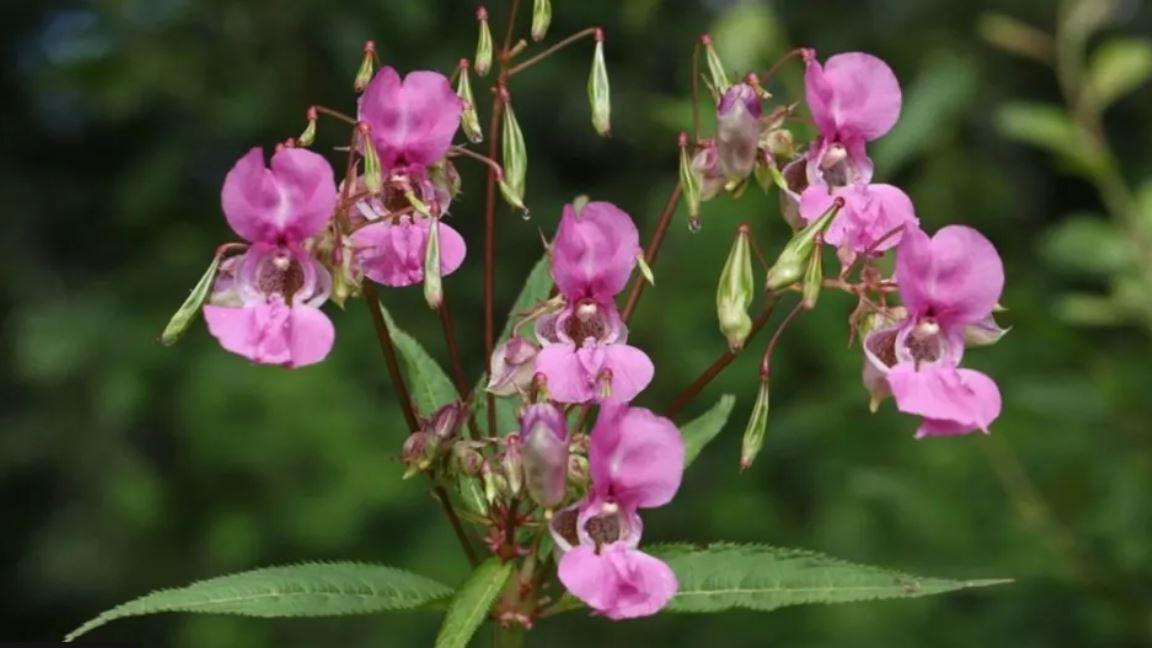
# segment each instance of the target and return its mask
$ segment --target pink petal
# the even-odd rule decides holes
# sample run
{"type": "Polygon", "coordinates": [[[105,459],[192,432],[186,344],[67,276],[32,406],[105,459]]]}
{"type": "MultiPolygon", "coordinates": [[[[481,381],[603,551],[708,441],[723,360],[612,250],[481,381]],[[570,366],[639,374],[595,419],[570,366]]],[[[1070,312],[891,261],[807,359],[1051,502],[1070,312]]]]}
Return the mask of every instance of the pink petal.
{"type": "Polygon", "coordinates": [[[800,215],[808,222],[815,221],[831,208],[835,197],[842,197],[845,201],[844,206],[825,232],[824,240],[829,244],[838,248],[844,247],[861,254],[867,250],[880,253],[898,244],[902,237],[902,233],[884,237],[898,227],[915,228],[918,222],[911,200],[903,191],[894,186],[886,184],[858,184],[838,189],[831,189],[824,185],[812,185],[801,194],[800,215]]]}
{"type": "Polygon", "coordinates": [[[636,255],[640,251],[638,230],[628,214],[608,202],[589,202],[578,214],[571,205],[566,205],[552,248],[552,275],[560,292],[573,301],[589,296],[601,302],[610,301],[624,288],[636,263],[636,255]]]}
{"type": "Polygon", "coordinates": [[[609,398],[614,401],[629,402],[648,386],[654,375],[654,366],[647,354],[637,348],[623,344],[605,344],[603,367],[611,371],[612,377],[609,398]]]}
{"type": "Polygon", "coordinates": [[[435,71],[413,71],[402,80],[393,68],[383,66],[370,83],[359,101],[359,117],[370,125],[374,144],[385,167],[403,164],[431,165],[444,157],[459,126],[462,104],[445,76],[435,71]]]}
{"type": "Polygon", "coordinates": [[[684,446],[680,433],[672,422],[646,409],[630,407],[616,403],[604,403],[592,433],[589,454],[589,467],[596,493],[603,498],[617,501],[625,506],[647,508],[664,505],[672,499],[679,487],[683,471],[684,446]]]}
{"type": "Polygon", "coordinates": [[[988,427],[999,415],[1001,408],[1001,397],[995,381],[978,371],[945,366],[924,368],[918,371],[909,363],[899,363],[888,372],[888,381],[898,409],[903,412],[922,416],[926,419],[917,436],[967,433],[978,429],[987,431],[988,427]]]}
{"type": "Polygon", "coordinates": [[[561,343],[545,346],[535,358],[536,371],[543,374],[547,381],[547,388],[551,399],[561,403],[585,403],[594,400],[596,396],[594,386],[579,358],[577,350],[573,345],[561,343]]]}
{"type": "Polygon", "coordinates": [[[618,620],[652,615],[661,610],[676,593],[678,585],[675,575],[665,563],[640,551],[616,545],[602,547],[598,556],[594,547],[582,545],[566,553],[559,563],[558,576],[569,591],[599,613],[611,619],[618,620]]]}
{"type": "Polygon", "coordinates": [[[227,175],[222,192],[222,206],[229,224],[237,234],[249,241],[277,242],[281,240],[300,241],[317,233],[325,227],[335,207],[337,193],[332,168],[323,157],[306,149],[284,148],[273,155],[271,169],[265,168],[261,148],[253,148],[234,165],[227,175]]]}
{"type": "MultiPolygon", "coordinates": [[[[419,217],[414,222],[409,218],[402,218],[401,223],[381,222],[367,225],[354,232],[351,237],[365,275],[378,283],[394,287],[400,287],[418,284],[423,281],[424,258],[430,224],[429,218],[419,217]]],[[[439,230],[441,253],[441,275],[446,276],[459,268],[466,255],[466,245],[459,233],[449,226],[440,221],[439,230]]]]}
{"type": "Polygon", "coordinates": [[[896,274],[904,304],[913,314],[934,316],[944,326],[977,322],[988,316],[1000,298],[1004,282],[1003,266],[995,247],[979,232],[966,226],[948,226],[940,230],[931,238],[919,230],[905,232],[897,255],[896,274]]]}
{"type": "Polygon", "coordinates": [[[881,137],[893,127],[900,114],[902,99],[899,83],[890,67],[880,59],[865,53],[854,52],[831,56],[823,66],[811,56],[808,61],[805,76],[806,100],[818,129],[825,139],[847,142],[854,140],[870,141],[881,137]]]}
{"type": "Polygon", "coordinates": [[[319,309],[303,306],[289,308],[280,302],[234,308],[206,305],[203,310],[210,331],[225,349],[261,364],[297,367],[322,361],[331,349],[334,339],[334,329],[329,319],[319,309]]]}

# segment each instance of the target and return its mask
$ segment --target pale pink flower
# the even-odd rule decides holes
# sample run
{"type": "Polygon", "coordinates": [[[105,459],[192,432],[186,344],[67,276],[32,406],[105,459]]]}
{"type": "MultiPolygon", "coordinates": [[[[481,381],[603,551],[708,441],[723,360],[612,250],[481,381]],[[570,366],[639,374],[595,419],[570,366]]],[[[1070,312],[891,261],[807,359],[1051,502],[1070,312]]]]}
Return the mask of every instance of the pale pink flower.
{"type": "Polygon", "coordinates": [[[459,126],[462,104],[446,76],[434,71],[413,71],[402,80],[394,69],[386,66],[380,69],[359,99],[359,120],[369,123],[372,142],[376,148],[385,169],[400,165],[431,165],[444,157],[459,126]]]}
{"type": "Polygon", "coordinates": [[[262,151],[256,147],[238,161],[226,177],[221,200],[227,220],[236,233],[253,244],[243,256],[227,261],[203,310],[210,331],[226,349],[259,363],[296,367],[318,362],[326,357],[335,339],[331,321],[318,308],[327,298],[332,287],[329,272],[304,249],[304,240],[323,231],[336,205],[336,188],[331,167],[321,156],[303,149],[284,148],[273,155],[270,169],[265,168],[262,151]]]}
{"type": "Polygon", "coordinates": [[[526,407],[521,420],[520,436],[522,440],[524,484],[531,498],[542,507],[551,508],[561,503],[566,494],[569,458],[569,442],[564,412],[552,403],[536,403],[526,407]]]}
{"type": "Polygon", "coordinates": [[[437,223],[440,249],[440,270],[443,277],[460,268],[466,254],[466,244],[458,232],[439,220],[417,214],[405,215],[360,227],[351,236],[356,257],[365,276],[378,283],[394,287],[412,286],[421,283],[424,278],[424,265],[428,238],[433,222],[437,223]]]}
{"type": "Polygon", "coordinates": [[[551,529],[558,551],[563,554],[558,564],[558,575],[566,588],[600,614],[612,619],[624,619],[656,614],[675,595],[678,585],[675,575],[665,563],[637,549],[644,528],[637,509],[661,506],[670,501],[678,489],[683,472],[684,448],[680,433],[672,422],[647,410],[615,404],[605,404],[591,433],[589,460],[592,484],[584,501],[554,516],[551,529]]]}
{"type": "Polygon", "coordinates": [[[717,113],[716,152],[721,173],[728,181],[738,181],[747,177],[752,171],[755,165],[759,142],[760,120],[762,113],[760,98],[753,87],[743,82],[730,86],[718,104],[717,113]]]}
{"type": "Polygon", "coordinates": [[[811,185],[800,196],[799,214],[807,222],[813,222],[832,207],[835,198],[840,197],[844,199],[843,207],[824,232],[824,241],[842,251],[841,258],[849,263],[859,254],[871,249],[873,253],[879,254],[900,243],[902,232],[883,238],[901,225],[908,229],[915,228],[919,222],[910,198],[899,188],[888,184],[856,184],[832,189],[826,185],[811,185]]]}

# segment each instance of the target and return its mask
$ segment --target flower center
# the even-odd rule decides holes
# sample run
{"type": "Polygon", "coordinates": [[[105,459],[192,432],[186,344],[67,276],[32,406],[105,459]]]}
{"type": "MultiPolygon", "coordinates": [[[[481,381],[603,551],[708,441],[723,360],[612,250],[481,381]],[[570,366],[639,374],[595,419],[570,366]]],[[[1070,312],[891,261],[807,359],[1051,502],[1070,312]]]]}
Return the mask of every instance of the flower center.
{"type": "Polygon", "coordinates": [[[604,339],[608,332],[608,323],[602,308],[593,300],[585,299],[578,303],[574,309],[574,314],[565,321],[565,331],[572,340],[579,343],[590,337],[598,341],[604,339]]]}
{"type": "Polygon", "coordinates": [[[301,289],[305,282],[304,269],[289,251],[281,249],[261,262],[257,269],[256,276],[256,283],[259,290],[264,294],[268,296],[275,294],[281,295],[286,303],[291,303],[292,296],[301,289]]]}
{"type": "Polygon", "coordinates": [[[905,343],[908,351],[918,366],[922,363],[931,363],[940,359],[944,354],[944,341],[940,334],[940,327],[937,321],[930,317],[919,322],[907,337],[905,343]]]}
{"type": "Polygon", "coordinates": [[[595,544],[598,551],[601,546],[620,540],[621,535],[621,527],[619,517],[616,511],[591,518],[585,523],[584,529],[595,544]]]}

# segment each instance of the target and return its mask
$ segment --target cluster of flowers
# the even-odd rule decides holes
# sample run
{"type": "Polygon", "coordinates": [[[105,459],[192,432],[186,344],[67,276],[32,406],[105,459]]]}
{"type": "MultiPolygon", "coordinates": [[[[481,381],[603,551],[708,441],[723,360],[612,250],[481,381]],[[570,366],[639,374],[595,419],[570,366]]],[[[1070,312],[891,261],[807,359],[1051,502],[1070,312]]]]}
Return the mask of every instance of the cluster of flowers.
{"type": "MultiPolygon", "coordinates": [[[[965,347],[995,342],[1003,332],[992,319],[1005,283],[1001,261],[991,242],[974,230],[963,226],[944,227],[931,238],[921,229],[910,198],[896,186],[872,182],[873,164],[867,153],[867,144],[885,135],[896,124],[901,110],[901,88],[891,69],[882,60],[864,53],[837,54],[821,64],[812,50],[800,50],[805,62],[806,103],[819,136],[798,155],[785,124],[794,107],[783,106],[766,115],[761,103],[770,97],[752,74],[744,83],[731,84],[718,98],[716,139],[703,142],[692,159],[691,170],[703,201],[715,196],[722,188],[738,192],[753,172],[766,187],[774,180],[780,189],[782,216],[798,232],[818,225],[817,236],[837,251],[844,280],[855,267],[865,266],[861,283],[850,287],[861,297],[861,306],[853,320],[853,330],[861,330],[865,357],[864,381],[876,407],[884,397],[892,396],[899,411],[924,417],[917,436],[960,434],[987,429],[1000,412],[1000,394],[994,382],[984,374],[959,367],[965,347]],[[886,280],[868,262],[895,248],[897,256],[895,277],[886,280]],[[904,307],[888,307],[885,295],[898,290],[904,307]]],[[[799,279],[801,258],[782,258],[769,273],[769,288],[785,288],[799,279]]]]}
{"type": "MultiPolygon", "coordinates": [[[[462,402],[449,403],[428,416],[403,446],[410,472],[446,470],[462,478],[482,478],[486,492],[478,509],[492,529],[489,545],[495,553],[515,533],[500,526],[517,515],[515,499],[526,493],[549,528],[558,559],[557,576],[569,591],[605,617],[616,619],[653,614],[677,592],[676,577],[665,563],[637,549],[644,528],[637,510],[665,505],[674,497],[682,477],[685,446],[672,421],[630,404],[653,380],[654,364],[642,350],[628,344],[628,328],[615,302],[642,260],[637,229],[629,215],[610,203],[579,200],[565,207],[548,254],[557,295],[535,305],[490,357],[488,392],[502,398],[517,398],[519,429],[494,438],[460,439],[459,430],[472,415],[462,402]],[[587,436],[570,426],[568,415],[598,405],[598,418],[587,436]]],[[[822,64],[805,49],[807,103],[820,137],[798,150],[786,125],[796,106],[763,111],[770,97],[755,78],[729,85],[715,69],[717,138],[700,142],[680,178],[695,218],[699,201],[742,190],[750,176],[781,189],[783,216],[799,234],[833,245],[842,264],[841,285],[854,267],[863,264],[862,282],[851,286],[862,302],[852,327],[864,331],[865,383],[876,401],[891,394],[899,410],[923,417],[919,436],[985,431],[1000,411],[999,391],[988,376],[959,366],[965,347],[1000,334],[992,318],[1004,282],[1000,259],[987,239],[968,227],[946,227],[931,238],[921,230],[909,196],[893,185],[874,183],[866,144],[888,133],[899,117],[902,93],[891,69],[876,57],[860,53],[835,55],[822,64]],[[869,261],[896,247],[896,276],[884,279],[869,261]],[[887,306],[886,295],[898,290],[904,306],[887,306]]],[[[402,77],[386,66],[366,81],[354,122],[347,176],[338,187],[330,163],[307,148],[315,134],[316,108],[303,137],[280,144],[267,168],[260,148],[249,151],[228,173],[222,193],[223,211],[246,251],[223,261],[203,311],[210,331],[224,348],[258,363],[298,368],[324,359],[334,344],[334,327],[318,307],[330,299],[340,302],[361,291],[364,279],[392,287],[435,284],[462,264],[467,248],[460,234],[442,222],[460,185],[450,157],[462,152],[452,141],[471,110],[469,100],[438,72],[418,71],[402,77]]],[[[769,289],[795,288],[800,272],[781,270],[790,247],[769,273],[769,289]]]]}

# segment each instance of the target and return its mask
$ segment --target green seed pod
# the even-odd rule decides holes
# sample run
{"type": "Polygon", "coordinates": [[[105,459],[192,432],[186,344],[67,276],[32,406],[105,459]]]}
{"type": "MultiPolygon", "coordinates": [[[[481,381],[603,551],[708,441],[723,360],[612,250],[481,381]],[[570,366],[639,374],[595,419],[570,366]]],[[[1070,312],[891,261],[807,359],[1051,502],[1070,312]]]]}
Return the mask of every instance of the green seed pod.
{"type": "Polygon", "coordinates": [[[681,189],[687,205],[690,221],[690,227],[697,228],[699,222],[701,197],[699,180],[692,167],[692,163],[688,151],[687,134],[682,132],[679,136],[680,159],[679,164],[679,178],[681,189]]]}
{"type": "Polygon", "coordinates": [[[550,0],[535,0],[534,4],[532,25],[531,26],[531,36],[533,40],[538,42],[544,39],[551,22],[552,16],[552,8],[550,0]]]}
{"type": "Polygon", "coordinates": [[[802,300],[803,308],[809,310],[813,309],[816,305],[822,285],[823,278],[823,272],[822,263],[823,255],[821,249],[815,248],[811,254],[804,277],[802,287],[802,300]]]}
{"type": "Polygon", "coordinates": [[[307,114],[308,123],[305,129],[297,138],[297,145],[304,147],[309,147],[314,143],[316,134],[318,117],[317,112],[315,107],[310,107],[307,114]]]}
{"type": "Polygon", "coordinates": [[[709,34],[705,34],[700,37],[700,43],[705,47],[706,62],[710,79],[710,84],[717,96],[718,97],[724,94],[731,84],[725,72],[724,66],[717,53],[713,45],[712,40],[709,34]]]}
{"type": "Polygon", "coordinates": [[[594,53],[593,63],[587,85],[588,96],[591,108],[592,122],[597,133],[602,136],[609,136],[611,128],[610,122],[611,110],[609,81],[603,51],[603,32],[598,28],[595,33],[596,43],[594,53]]]}
{"type": "Polygon", "coordinates": [[[433,310],[439,309],[443,299],[443,291],[441,273],[441,261],[439,235],[439,219],[432,219],[431,226],[429,230],[424,259],[424,273],[423,289],[425,300],[433,310]]]}
{"type": "Polygon", "coordinates": [[[754,298],[754,283],[749,232],[747,225],[741,225],[720,276],[716,298],[717,312],[720,329],[727,339],[730,348],[733,352],[742,348],[752,328],[752,321],[748,313],[748,309],[754,298]]]}
{"type": "Polygon", "coordinates": [[[775,263],[768,271],[766,285],[769,290],[779,290],[795,283],[801,279],[814,248],[817,239],[843,206],[843,199],[837,198],[832,207],[819,218],[794,235],[788,242],[775,263]]]}
{"type": "Polygon", "coordinates": [[[365,186],[371,193],[379,193],[383,187],[383,173],[379,157],[371,138],[368,126],[362,122],[358,127],[361,133],[360,142],[362,155],[364,159],[364,169],[362,178],[365,186]]]}
{"type": "Polygon", "coordinates": [[[218,252],[185,301],[172,317],[159,338],[160,342],[165,346],[171,346],[177,342],[197,315],[210,294],[213,283],[222,260],[222,254],[218,252]]]}
{"type": "Polygon", "coordinates": [[[508,203],[519,209],[524,209],[523,200],[526,186],[527,156],[523,134],[517,120],[511,102],[505,101],[504,107],[502,137],[503,169],[503,177],[500,184],[501,191],[508,203]]]}
{"type": "Polygon", "coordinates": [[[354,80],[354,90],[359,93],[363,91],[371,81],[374,73],[375,49],[374,41],[368,40],[364,46],[361,65],[354,80]]]}
{"type": "Polygon", "coordinates": [[[493,44],[492,37],[488,21],[488,15],[486,10],[482,5],[476,8],[476,17],[479,24],[479,32],[476,53],[474,60],[475,71],[481,76],[486,76],[491,67],[493,56],[493,44]]]}
{"type": "Polygon", "coordinates": [[[762,378],[760,383],[756,401],[743,437],[740,462],[741,471],[749,468],[762,447],[766,432],[770,401],[769,384],[767,378],[762,378]]]}
{"type": "Polygon", "coordinates": [[[461,128],[469,141],[474,144],[482,142],[483,135],[478,116],[473,92],[470,81],[469,66],[467,59],[461,59],[459,66],[459,75],[456,92],[463,105],[461,115],[461,128]]]}

